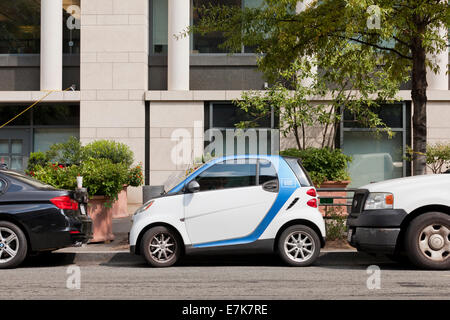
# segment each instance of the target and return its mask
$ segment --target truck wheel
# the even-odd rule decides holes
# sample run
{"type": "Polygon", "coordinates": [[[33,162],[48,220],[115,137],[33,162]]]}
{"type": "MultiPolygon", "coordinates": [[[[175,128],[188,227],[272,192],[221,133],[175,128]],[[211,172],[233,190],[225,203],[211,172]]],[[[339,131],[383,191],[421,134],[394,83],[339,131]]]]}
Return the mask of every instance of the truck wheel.
{"type": "Polygon", "coordinates": [[[308,266],[315,262],[320,252],[321,243],[319,237],[315,231],[308,227],[303,225],[294,225],[283,231],[278,241],[278,249],[280,256],[284,262],[291,266],[308,266]]]}
{"type": "Polygon", "coordinates": [[[6,221],[0,221],[0,269],[14,268],[21,264],[26,257],[27,253],[27,240],[24,234],[21,229],[14,224],[6,221]]]}
{"type": "Polygon", "coordinates": [[[180,257],[181,251],[181,241],[175,232],[168,228],[163,226],[158,226],[150,229],[143,235],[141,246],[141,253],[152,267],[168,267],[174,265],[180,257]]]}
{"type": "Polygon", "coordinates": [[[413,220],[407,230],[406,234],[405,245],[407,254],[412,263],[421,268],[430,269],[439,269],[441,270],[450,269],[450,216],[446,214],[438,212],[431,212],[419,216],[413,220]]]}

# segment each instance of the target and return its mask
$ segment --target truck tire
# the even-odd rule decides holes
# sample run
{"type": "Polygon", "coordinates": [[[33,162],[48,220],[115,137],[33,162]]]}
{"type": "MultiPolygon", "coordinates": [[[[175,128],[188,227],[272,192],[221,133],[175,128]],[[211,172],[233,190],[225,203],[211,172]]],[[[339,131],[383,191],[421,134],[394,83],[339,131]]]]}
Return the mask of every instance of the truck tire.
{"type": "Polygon", "coordinates": [[[284,230],[280,236],[278,242],[278,251],[281,258],[284,262],[291,266],[303,267],[313,264],[319,255],[321,246],[321,244],[318,234],[312,229],[303,225],[293,225],[284,230]]]}
{"type": "Polygon", "coordinates": [[[147,230],[142,239],[141,248],[141,253],[149,264],[154,267],[170,267],[176,263],[181,255],[181,250],[182,242],[174,231],[164,226],[157,226],[147,230]]]}
{"type": "Polygon", "coordinates": [[[14,224],[10,222],[6,221],[0,221],[0,269],[14,268],[21,264],[27,256],[28,246],[27,240],[25,235],[21,229],[14,224]]]}
{"type": "Polygon", "coordinates": [[[420,268],[426,269],[445,270],[450,269],[450,215],[439,212],[430,212],[421,215],[414,219],[410,224],[406,232],[405,243],[406,252],[411,262],[420,268]]]}

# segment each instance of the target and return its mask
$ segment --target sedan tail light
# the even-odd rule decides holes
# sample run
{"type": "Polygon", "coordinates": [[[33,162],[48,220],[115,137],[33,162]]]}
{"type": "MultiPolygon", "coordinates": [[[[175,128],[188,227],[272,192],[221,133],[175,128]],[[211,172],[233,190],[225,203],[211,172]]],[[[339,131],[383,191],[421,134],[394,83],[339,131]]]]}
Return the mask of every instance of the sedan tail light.
{"type": "Polygon", "coordinates": [[[54,205],[60,209],[73,210],[78,210],[78,202],[77,202],[69,197],[70,196],[58,196],[60,197],[56,197],[50,200],[54,205]]]}

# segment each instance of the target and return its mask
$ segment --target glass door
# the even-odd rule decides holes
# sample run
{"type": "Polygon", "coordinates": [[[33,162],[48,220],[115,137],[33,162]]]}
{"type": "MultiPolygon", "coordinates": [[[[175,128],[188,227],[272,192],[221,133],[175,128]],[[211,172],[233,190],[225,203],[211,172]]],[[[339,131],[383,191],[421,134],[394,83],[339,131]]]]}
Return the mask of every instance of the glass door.
{"type": "Polygon", "coordinates": [[[10,169],[18,171],[23,171],[26,169],[28,158],[30,151],[30,129],[0,129],[0,164],[4,164],[10,169]]]}

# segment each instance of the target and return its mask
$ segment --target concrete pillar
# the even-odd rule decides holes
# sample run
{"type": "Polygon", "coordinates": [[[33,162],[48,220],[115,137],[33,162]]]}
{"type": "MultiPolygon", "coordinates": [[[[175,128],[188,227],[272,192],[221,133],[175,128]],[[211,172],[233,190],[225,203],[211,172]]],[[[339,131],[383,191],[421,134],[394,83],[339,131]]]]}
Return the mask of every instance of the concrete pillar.
{"type": "MultiPolygon", "coordinates": [[[[311,3],[314,0],[305,0],[297,2],[296,9],[296,13],[300,13],[308,8],[311,3]]],[[[314,81],[315,80],[309,77],[302,80],[302,85],[306,87],[313,85],[314,81]]],[[[317,66],[313,66],[311,70],[312,74],[316,74],[317,72],[317,66]]],[[[309,60],[310,61],[314,58],[312,57],[307,57],[309,60]]]]}
{"type": "Polygon", "coordinates": [[[41,41],[40,64],[40,86],[41,90],[62,90],[62,86],[63,42],[62,24],[63,20],[63,4],[62,0],[41,0],[41,41]]]}
{"type": "MultiPolygon", "coordinates": [[[[427,81],[429,90],[448,90],[448,77],[447,73],[448,57],[448,50],[444,49],[442,52],[435,55],[428,56],[429,60],[430,59],[439,66],[439,72],[436,74],[428,68],[427,70],[427,81]]],[[[440,36],[446,39],[447,33],[447,28],[440,28],[440,36]]]]}
{"type": "Polygon", "coordinates": [[[168,0],[168,90],[186,91],[189,90],[189,81],[190,47],[189,35],[180,37],[180,34],[186,30],[190,24],[190,0],[168,0]]]}

